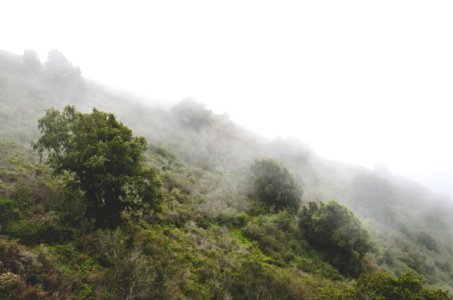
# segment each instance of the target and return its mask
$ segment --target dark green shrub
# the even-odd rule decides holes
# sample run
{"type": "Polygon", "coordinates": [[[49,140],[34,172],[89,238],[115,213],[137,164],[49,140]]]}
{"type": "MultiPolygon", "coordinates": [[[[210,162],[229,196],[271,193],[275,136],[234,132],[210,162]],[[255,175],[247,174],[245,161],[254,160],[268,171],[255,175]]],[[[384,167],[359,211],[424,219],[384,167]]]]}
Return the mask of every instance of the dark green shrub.
{"type": "Polygon", "coordinates": [[[346,275],[357,276],[364,270],[363,259],[364,255],[369,251],[370,247],[368,234],[359,221],[350,210],[334,201],[330,201],[326,203],[309,202],[307,206],[304,206],[300,217],[300,228],[305,238],[313,247],[324,252],[328,260],[343,273],[346,275]]]}
{"type": "Polygon", "coordinates": [[[19,214],[17,209],[16,202],[9,199],[0,198],[0,233],[4,232],[4,228],[10,221],[15,220],[19,217],[19,214]]]}
{"type": "Polygon", "coordinates": [[[29,220],[19,220],[21,221],[14,222],[9,225],[7,229],[7,234],[14,238],[19,239],[23,244],[27,245],[31,245],[41,243],[53,243],[68,240],[72,237],[72,231],[58,225],[54,223],[42,221],[33,222],[29,220]]]}
{"type": "Polygon", "coordinates": [[[262,262],[259,257],[250,257],[250,259],[242,264],[241,268],[234,273],[229,291],[230,291],[232,299],[308,299],[306,286],[304,281],[290,272],[272,266],[262,262]]]}
{"type": "Polygon", "coordinates": [[[278,211],[285,209],[292,211],[297,211],[300,205],[302,192],[296,183],[293,177],[285,167],[276,161],[265,159],[260,160],[256,160],[252,167],[253,177],[253,194],[256,199],[267,206],[278,211]]]}
{"type": "Polygon", "coordinates": [[[417,238],[418,243],[422,244],[424,247],[432,251],[437,252],[438,252],[438,249],[437,244],[433,237],[427,233],[425,232],[420,232],[417,238]]]}
{"type": "Polygon", "coordinates": [[[250,217],[246,212],[242,211],[234,215],[233,220],[231,221],[234,226],[242,227],[242,226],[246,225],[246,224],[250,218],[250,217]]]}

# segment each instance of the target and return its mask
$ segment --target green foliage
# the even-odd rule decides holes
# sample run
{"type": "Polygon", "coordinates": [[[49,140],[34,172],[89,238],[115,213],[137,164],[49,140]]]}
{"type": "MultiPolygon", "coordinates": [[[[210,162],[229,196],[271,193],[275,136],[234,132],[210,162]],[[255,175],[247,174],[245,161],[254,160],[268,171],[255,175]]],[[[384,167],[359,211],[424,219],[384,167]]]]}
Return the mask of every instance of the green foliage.
{"type": "Polygon", "coordinates": [[[32,299],[36,300],[47,299],[54,299],[50,295],[43,290],[41,286],[37,285],[29,286],[22,276],[9,272],[4,273],[0,274],[0,294],[4,300],[15,299],[32,299]]]}
{"type": "Polygon", "coordinates": [[[286,211],[282,211],[276,214],[266,215],[261,215],[251,218],[243,228],[238,236],[246,239],[250,242],[254,242],[264,254],[268,256],[270,262],[275,265],[280,266],[284,266],[289,264],[298,266],[296,267],[305,272],[318,275],[335,280],[344,278],[334,267],[324,261],[319,254],[309,248],[307,243],[301,240],[296,217],[286,211]]]}
{"type": "Polygon", "coordinates": [[[64,279],[60,271],[48,258],[43,252],[34,253],[27,251],[21,246],[15,242],[6,241],[0,239],[0,295],[2,295],[2,299],[63,299],[67,298],[71,292],[71,283],[64,279]]]}
{"type": "Polygon", "coordinates": [[[265,263],[258,257],[249,257],[238,271],[234,273],[231,289],[231,298],[236,299],[309,299],[307,289],[307,284],[293,273],[288,270],[278,268],[265,263]]]}
{"type": "Polygon", "coordinates": [[[102,265],[107,268],[101,284],[105,287],[97,292],[104,299],[145,299],[150,298],[155,291],[152,281],[155,274],[151,268],[151,261],[144,256],[141,250],[133,245],[133,233],[126,233],[119,229],[112,231],[99,231],[96,233],[95,248],[96,254],[102,265]]]}
{"type": "Polygon", "coordinates": [[[95,109],[89,114],[84,114],[76,111],[74,107],[67,106],[63,112],[51,109],[39,121],[39,129],[42,135],[33,147],[41,154],[48,153],[47,162],[54,170],[54,174],[57,175],[68,172],[74,176],[79,189],[84,192],[87,216],[94,219],[96,227],[115,227],[119,224],[122,211],[144,207],[150,208],[158,199],[160,182],[154,172],[143,168],[143,153],[147,147],[144,138],[132,136],[132,131],[116,119],[114,115],[105,113],[95,109]]]}
{"type": "Polygon", "coordinates": [[[19,215],[19,213],[17,209],[16,202],[9,199],[0,198],[0,233],[4,231],[4,227],[11,221],[17,219],[19,215]]]}
{"type": "Polygon", "coordinates": [[[294,216],[292,216],[285,212],[282,212],[276,215],[261,215],[254,218],[246,224],[243,229],[244,234],[252,240],[256,241],[261,251],[272,258],[273,263],[280,265],[282,265],[294,259],[296,255],[302,253],[303,251],[302,247],[300,247],[300,243],[296,243],[297,231],[295,230],[296,224],[294,216]]]}
{"type": "Polygon", "coordinates": [[[307,206],[304,206],[300,217],[300,228],[307,241],[317,249],[325,252],[328,260],[342,272],[347,275],[354,276],[358,276],[364,269],[363,258],[370,248],[370,246],[368,234],[359,221],[350,210],[334,201],[330,201],[326,203],[309,202],[307,206]]]}
{"type": "Polygon", "coordinates": [[[437,252],[439,251],[436,242],[432,236],[425,232],[420,232],[418,235],[417,240],[418,242],[428,249],[432,251],[437,252]]]}
{"type": "Polygon", "coordinates": [[[302,193],[289,171],[282,165],[273,160],[264,159],[260,160],[256,160],[252,167],[253,177],[253,194],[257,200],[278,211],[285,209],[289,209],[291,211],[297,211],[300,205],[302,193]]]}
{"type": "Polygon", "coordinates": [[[71,231],[63,228],[52,222],[40,221],[21,220],[16,222],[12,222],[8,227],[6,232],[12,237],[19,239],[22,243],[26,245],[30,245],[39,243],[43,242],[50,243],[61,242],[70,239],[72,235],[71,231]]]}
{"type": "Polygon", "coordinates": [[[401,261],[408,267],[420,274],[424,274],[425,276],[429,276],[434,274],[435,270],[434,264],[421,252],[413,249],[403,249],[403,254],[399,258],[400,262],[401,261]]]}
{"type": "Polygon", "coordinates": [[[378,272],[361,275],[355,284],[354,288],[348,293],[344,299],[362,300],[369,299],[387,299],[424,300],[445,300],[452,299],[447,292],[437,289],[432,289],[424,287],[422,278],[412,273],[406,273],[398,277],[394,277],[387,273],[378,272]]]}

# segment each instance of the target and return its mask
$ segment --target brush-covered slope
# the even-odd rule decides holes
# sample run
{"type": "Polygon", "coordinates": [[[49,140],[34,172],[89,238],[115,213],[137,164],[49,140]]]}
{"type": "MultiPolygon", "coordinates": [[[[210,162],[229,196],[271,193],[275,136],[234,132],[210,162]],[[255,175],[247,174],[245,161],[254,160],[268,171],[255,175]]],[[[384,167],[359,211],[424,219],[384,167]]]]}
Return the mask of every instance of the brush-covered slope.
{"type": "MultiPolygon", "coordinates": [[[[453,217],[453,206],[448,198],[436,195],[415,183],[387,172],[377,172],[320,158],[307,146],[295,140],[266,140],[238,126],[222,115],[215,115],[195,101],[187,99],[172,107],[144,104],[139,97],[111,90],[84,79],[81,74],[61,53],[51,52],[45,65],[40,63],[31,51],[21,56],[0,52],[0,260],[0,289],[44,298],[113,299],[187,298],[252,299],[360,299],[370,282],[386,283],[395,286],[410,282],[414,288],[419,284],[418,278],[401,274],[411,271],[421,275],[430,286],[453,291],[453,217]],[[123,225],[113,230],[96,230],[83,216],[84,205],[67,195],[64,178],[51,177],[51,169],[41,163],[29,144],[39,138],[37,123],[48,108],[62,109],[69,104],[84,112],[90,112],[92,108],[111,112],[137,135],[144,136],[148,142],[146,164],[154,169],[162,181],[163,200],[160,209],[138,219],[126,213],[123,225]],[[354,281],[329,256],[329,252],[308,239],[300,223],[301,214],[274,210],[260,206],[253,192],[253,176],[251,167],[257,159],[272,159],[288,169],[303,192],[301,205],[306,208],[309,201],[326,201],[334,199],[351,209],[359,218],[370,236],[370,248],[362,262],[365,275],[354,281]],[[399,278],[375,271],[387,271],[399,278]]],[[[427,299],[443,299],[443,294],[421,289],[412,293],[427,299]]],[[[385,300],[398,294],[382,294],[385,300]]]]}

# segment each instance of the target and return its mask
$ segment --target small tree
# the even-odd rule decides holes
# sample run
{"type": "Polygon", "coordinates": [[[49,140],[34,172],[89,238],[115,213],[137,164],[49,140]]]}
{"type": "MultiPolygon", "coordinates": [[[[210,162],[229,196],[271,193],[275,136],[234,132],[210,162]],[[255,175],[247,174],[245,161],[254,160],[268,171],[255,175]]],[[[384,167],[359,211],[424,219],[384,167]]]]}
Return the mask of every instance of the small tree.
{"type": "Polygon", "coordinates": [[[254,176],[253,187],[253,193],[256,199],[268,206],[273,208],[278,211],[285,209],[297,211],[300,205],[302,192],[296,183],[293,177],[285,167],[274,160],[263,159],[261,160],[256,160],[252,167],[252,171],[254,176]]]}
{"type": "Polygon", "coordinates": [[[362,259],[370,247],[368,234],[359,221],[350,210],[334,201],[330,201],[326,203],[309,202],[307,206],[303,207],[300,219],[300,228],[308,242],[314,247],[325,252],[329,261],[342,272],[347,275],[358,276],[363,270],[363,266],[362,259]]]}
{"type": "MultiPolygon", "coordinates": [[[[75,187],[82,191],[84,195],[87,217],[94,219],[96,227],[115,227],[120,223],[121,213],[127,209],[134,209],[145,206],[150,206],[159,199],[159,191],[160,182],[157,176],[150,170],[143,169],[143,153],[146,148],[145,138],[139,137],[134,137],[131,130],[116,119],[114,115],[106,113],[93,109],[92,113],[84,114],[76,111],[74,107],[68,106],[62,112],[52,109],[48,110],[45,116],[39,120],[39,129],[42,135],[33,146],[40,154],[47,153],[47,162],[54,170],[54,176],[65,172],[74,176],[75,187]]],[[[74,186],[74,182],[72,180],[68,185],[74,186]]]]}
{"type": "Polygon", "coordinates": [[[181,101],[172,108],[172,111],[175,115],[179,123],[187,128],[190,128],[198,131],[212,123],[212,112],[206,108],[203,104],[199,103],[194,100],[190,98],[186,98],[181,101]]]}

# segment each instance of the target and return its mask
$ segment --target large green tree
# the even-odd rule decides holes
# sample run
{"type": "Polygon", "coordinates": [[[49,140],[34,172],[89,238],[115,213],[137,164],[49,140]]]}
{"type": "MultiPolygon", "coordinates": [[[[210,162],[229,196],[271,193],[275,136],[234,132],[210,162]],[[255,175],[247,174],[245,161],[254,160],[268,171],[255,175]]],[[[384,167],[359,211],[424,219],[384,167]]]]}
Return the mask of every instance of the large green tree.
{"type": "Polygon", "coordinates": [[[146,207],[151,208],[159,198],[159,190],[160,182],[157,176],[152,170],[143,167],[143,153],[146,149],[146,140],[141,137],[135,137],[130,129],[116,119],[114,115],[94,109],[91,113],[83,113],[76,111],[74,107],[68,105],[62,112],[52,109],[48,110],[45,116],[39,120],[39,129],[42,135],[33,146],[41,155],[45,153],[47,162],[53,169],[55,175],[66,173],[73,176],[72,186],[83,192],[87,218],[94,219],[96,227],[115,227],[120,223],[122,211],[146,207]]]}

